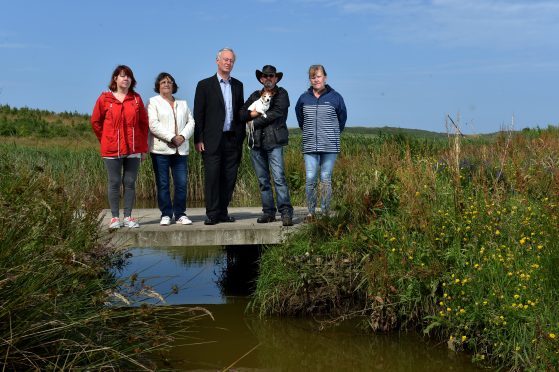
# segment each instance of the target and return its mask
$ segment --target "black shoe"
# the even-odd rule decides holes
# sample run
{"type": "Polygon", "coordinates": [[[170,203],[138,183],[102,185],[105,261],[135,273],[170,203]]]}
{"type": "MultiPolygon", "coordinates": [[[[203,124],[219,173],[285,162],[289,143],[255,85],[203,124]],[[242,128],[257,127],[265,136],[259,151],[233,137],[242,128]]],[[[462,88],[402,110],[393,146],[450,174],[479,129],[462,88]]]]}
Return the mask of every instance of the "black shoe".
{"type": "Polygon", "coordinates": [[[293,226],[293,222],[292,217],[288,216],[282,216],[282,225],[285,226],[293,226]]]}
{"type": "Polygon", "coordinates": [[[229,215],[225,216],[219,217],[219,222],[232,223],[236,221],[236,220],[233,216],[229,215]]]}
{"type": "Polygon", "coordinates": [[[219,223],[219,222],[216,218],[210,217],[208,217],[204,222],[205,225],[215,225],[219,223]]]}
{"type": "Polygon", "coordinates": [[[257,222],[258,223],[264,223],[275,222],[275,216],[273,216],[266,214],[261,215],[263,216],[258,217],[257,222]]]}

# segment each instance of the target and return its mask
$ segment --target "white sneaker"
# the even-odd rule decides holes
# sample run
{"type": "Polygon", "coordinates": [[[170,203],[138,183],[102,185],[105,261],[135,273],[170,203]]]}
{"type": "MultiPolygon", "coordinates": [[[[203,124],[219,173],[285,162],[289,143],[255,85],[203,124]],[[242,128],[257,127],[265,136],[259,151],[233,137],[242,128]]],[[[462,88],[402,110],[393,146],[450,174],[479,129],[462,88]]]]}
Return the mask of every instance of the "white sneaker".
{"type": "Polygon", "coordinates": [[[121,223],[119,217],[114,217],[110,220],[109,229],[119,229],[121,227],[121,223]]]}
{"type": "Polygon", "coordinates": [[[160,224],[162,226],[167,226],[171,224],[171,218],[167,216],[163,216],[161,219],[160,224]]]}
{"type": "Polygon", "coordinates": [[[139,228],[140,226],[136,219],[132,217],[125,217],[124,220],[123,225],[124,227],[133,228],[139,228]]]}
{"type": "Polygon", "coordinates": [[[177,224],[187,225],[191,225],[192,223],[192,221],[185,215],[183,216],[181,216],[177,221],[176,220],[177,224]]]}

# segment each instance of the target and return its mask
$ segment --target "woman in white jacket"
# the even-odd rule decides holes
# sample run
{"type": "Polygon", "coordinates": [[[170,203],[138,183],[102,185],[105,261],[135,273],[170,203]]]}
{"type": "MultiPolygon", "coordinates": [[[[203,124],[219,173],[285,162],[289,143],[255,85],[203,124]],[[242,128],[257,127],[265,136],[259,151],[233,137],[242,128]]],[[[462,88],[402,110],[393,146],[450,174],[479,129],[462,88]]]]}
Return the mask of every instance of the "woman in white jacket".
{"type": "Polygon", "coordinates": [[[193,223],[186,214],[187,183],[188,167],[189,139],[192,135],[194,130],[194,119],[186,101],[177,99],[172,95],[179,90],[174,78],[168,73],[163,72],[157,76],[154,91],[160,94],[150,98],[147,107],[149,119],[149,147],[156,180],[158,204],[161,214],[161,226],[170,225],[173,217],[178,224],[188,225],[193,223]],[[174,184],[174,194],[173,201],[171,201],[169,171],[171,171],[174,184]]]}

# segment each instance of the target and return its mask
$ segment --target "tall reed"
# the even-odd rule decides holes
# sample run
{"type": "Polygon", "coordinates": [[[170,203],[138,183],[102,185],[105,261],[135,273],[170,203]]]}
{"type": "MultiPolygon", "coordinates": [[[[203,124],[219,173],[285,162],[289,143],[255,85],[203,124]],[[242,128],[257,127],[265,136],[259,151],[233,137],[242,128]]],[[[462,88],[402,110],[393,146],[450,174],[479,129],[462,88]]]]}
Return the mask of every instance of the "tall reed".
{"type": "Polygon", "coordinates": [[[538,132],[504,133],[491,141],[460,137],[459,152],[455,142],[436,141],[427,147],[419,140],[394,137],[349,140],[334,169],[335,216],[320,219],[290,239],[286,246],[267,249],[262,259],[261,273],[252,305],[260,314],[326,313],[340,319],[361,316],[373,331],[419,326],[428,335],[445,340],[451,350],[470,350],[475,361],[513,369],[552,370],[558,368],[559,315],[554,309],[559,305],[559,297],[553,288],[557,285],[559,254],[559,188],[559,137],[556,127],[538,132]]]}
{"type": "MultiPolygon", "coordinates": [[[[171,337],[161,330],[160,319],[182,313],[182,323],[185,331],[194,318],[205,313],[201,310],[175,308],[171,311],[164,308],[122,308],[124,297],[118,294],[122,286],[110,273],[110,268],[123,262],[123,253],[109,244],[99,225],[99,210],[96,200],[90,194],[66,187],[65,178],[55,179],[44,170],[50,165],[21,166],[21,160],[15,162],[14,154],[1,151],[0,157],[0,203],[2,210],[0,217],[0,329],[0,360],[5,370],[120,369],[152,369],[153,365],[149,360],[155,351],[165,348],[171,337]]],[[[70,166],[82,166],[74,159],[66,159],[70,166]]]]}

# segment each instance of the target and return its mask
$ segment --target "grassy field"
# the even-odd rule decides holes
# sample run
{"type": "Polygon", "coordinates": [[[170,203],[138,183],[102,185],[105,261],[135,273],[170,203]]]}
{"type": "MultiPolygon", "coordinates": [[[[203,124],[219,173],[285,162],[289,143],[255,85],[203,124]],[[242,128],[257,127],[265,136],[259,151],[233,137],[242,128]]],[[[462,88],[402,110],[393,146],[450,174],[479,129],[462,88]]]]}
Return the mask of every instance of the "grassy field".
{"type": "Polygon", "coordinates": [[[0,282],[0,369],[13,371],[32,370],[152,370],[156,365],[150,360],[168,347],[173,335],[162,330],[162,323],[171,321],[182,332],[187,332],[198,317],[210,315],[202,309],[175,307],[171,308],[142,305],[147,298],[162,295],[154,293],[147,284],[116,280],[112,272],[126,261],[125,251],[109,244],[106,229],[99,226],[100,205],[98,196],[89,191],[96,189],[95,178],[90,177],[90,168],[99,167],[99,159],[89,145],[68,138],[44,139],[15,137],[4,138],[0,151],[0,282]]]}
{"type": "MultiPolygon", "coordinates": [[[[556,289],[559,279],[559,131],[555,126],[542,130],[526,130],[483,137],[422,136],[382,131],[381,135],[348,131],[343,136],[341,153],[334,171],[333,188],[334,217],[320,218],[284,245],[266,249],[262,258],[259,280],[250,308],[263,315],[326,315],[330,320],[325,325],[355,317],[363,319],[364,327],[373,331],[388,331],[405,328],[419,329],[428,337],[446,342],[450,349],[471,351],[474,361],[511,370],[551,370],[559,368],[559,296],[556,289]]],[[[105,206],[106,177],[95,140],[89,132],[79,136],[66,136],[47,139],[37,135],[11,135],[0,138],[0,154],[11,171],[45,175],[55,184],[63,185],[64,193],[87,195],[96,206],[105,206]]],[[[300,137],[295,129],[286,148],[286,172],[294,205],[304,205],[304,167],[300,150],[300,137]]],[[[245,150],[233,205],[259,206],[258,187],[245,150]]],[[[199,155],[192,152],[189,161],[189,198],[191,203],[202,201],[203,172],[199,155]]],[[[154,200],[155,187],[150,161],[142,165],[138,188],[138,198],[154,200]]]]}
{"type": "Polygon", "coordinates": [[[559,325],[557,284],[559,280],[559,206],[559,131],[551,126],[548,130],[517,133],[503,133],[492,142],[462,138],[457,142],[426,141],[396,137],[380,139],[346,138],[342,155],[335,168],[335,184],[336,217],[320,219],[284,246],[269,248],[264,255],[252,309],[263,314],[322,314],[330,317],[329,325],[353,317],[362,317],[365,326],[373,331],[384,331],[412,327],[422,330],[426,336],[446,341],[451,350],[469,350],[476,362],[514,370],[553,370],[559,368],[559,325]]]}

